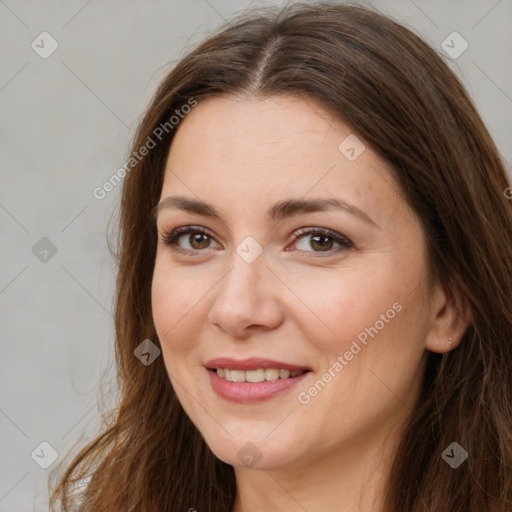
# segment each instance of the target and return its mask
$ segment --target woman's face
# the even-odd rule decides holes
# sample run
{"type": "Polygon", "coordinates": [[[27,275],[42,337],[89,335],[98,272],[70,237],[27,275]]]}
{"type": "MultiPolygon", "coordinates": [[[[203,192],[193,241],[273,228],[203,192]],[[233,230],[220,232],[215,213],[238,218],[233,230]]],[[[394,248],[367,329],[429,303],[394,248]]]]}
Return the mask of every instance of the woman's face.
{"type": "Polygon", "coordinates": [[[204,99],[181,122],[168,157],[157,223],[159,237],[152,288],[153,316],[169,377],[181,404],[214,453],[229,465],[259,468],[299,467],[332,456],[351,456],[382,445],[385,435],[408,415],[419,394],[425,359],[425,344],[432,323],[425,241],[419,222],[405,204],[385,163],[343,124],[316,105],[299,98],[278,96],[264,99],[225,97],[204,99]],[[190,232],[179,232],[170,246],[163,243],[176,229],[190,226],[190,232]],[[308,370],[289,379],[283,369],[308,370]],[[211,367],[232,370],[218,375],[211,367]]]}

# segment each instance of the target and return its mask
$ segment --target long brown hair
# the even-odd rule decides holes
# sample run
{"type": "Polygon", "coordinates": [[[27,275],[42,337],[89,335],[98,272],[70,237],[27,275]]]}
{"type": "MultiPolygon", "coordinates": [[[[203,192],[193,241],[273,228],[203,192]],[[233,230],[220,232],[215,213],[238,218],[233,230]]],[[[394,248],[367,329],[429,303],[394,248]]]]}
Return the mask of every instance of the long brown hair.
{"type": "Polygon", "coordinates": [[[485,511],[510,512],[512,507],[512,203],[503,193],[510,183],[496,147],[462,84],[434,50],[408,29],[367,8],[330,4],[292,4],[280,10],[268,9],[248,13],[226,25],[183,58],[161,83],[138,129],[133,146],[134,153],[156,135],[155,130],[167,122],[167,129],[147,155],[128,169],[124,182],[120,219],[115,328],[120,404],[103,432],[73,459],[52,495],[52,506],[66,510],[124,512],[133,510],[149,512],[179,510],[231,512],[236,491],[233,467],[216,458],[177,400],[161,357],[147,367],[134,356],[134,350],[145,338],[159,344],[152,318],[151,291],[157,236],[152,212],[160,197],[166,159],[177,126],[168,123],[171,115],[191,101],[214,95],[296,95],[315,100],[348,125],[391,166],[400,191],[422,223],[427,240],[431,272],[448,286],[458,288],[469,305],[472,320],[459,347],[443,355],[429,352],[422,391],[403,436],[390,473],[386,499],[387,512],[451,511],[480,512],[485,511]],[[442,458],[443,451],[455,440],[468,452],[468,460],[454,470],[442,458]],[[73,492],[74,482],[88,475],[92,477],[78,505],[73,492]]]}

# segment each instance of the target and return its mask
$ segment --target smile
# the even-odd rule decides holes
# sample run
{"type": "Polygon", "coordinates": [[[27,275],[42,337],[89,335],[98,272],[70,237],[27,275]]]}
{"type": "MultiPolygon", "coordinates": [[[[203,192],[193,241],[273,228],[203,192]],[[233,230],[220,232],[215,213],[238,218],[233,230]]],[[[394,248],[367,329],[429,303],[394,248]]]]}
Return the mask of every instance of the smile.
{"type": "Polygon", "coordinates": [[[296,377],[306,372],[305,370],[295,371],[291,371],[286,369],[268,368],[262,368],[254,370],[246,370],[248,371],[234,369],[218,368],[216,370],[217,375],[227,381],[240,383],[243,382],[257,383],[265,381],[275,381],[279,379],[288,379],[296,377]]]}

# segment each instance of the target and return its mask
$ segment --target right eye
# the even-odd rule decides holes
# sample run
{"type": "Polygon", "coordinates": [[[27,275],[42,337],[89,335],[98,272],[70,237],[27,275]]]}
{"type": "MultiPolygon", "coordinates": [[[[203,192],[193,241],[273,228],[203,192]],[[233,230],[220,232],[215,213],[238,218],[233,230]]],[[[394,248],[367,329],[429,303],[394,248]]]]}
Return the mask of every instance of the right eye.
{"type": "Polygon", "coordinates": [[[210,244],[213,238],[206,229],[199,226],[183,226],[169,233],[164,233],[162,237],[162,243],[165,245],[170,247],[175,253],[190,254],[199,252],[205,249],[210,248],[210,244]],[[184,247],[180,244],[180,240],[183,238],[189,245],[189,247],[184,247]],[[184,235],[190,235],[187,237],[184,235]]]}

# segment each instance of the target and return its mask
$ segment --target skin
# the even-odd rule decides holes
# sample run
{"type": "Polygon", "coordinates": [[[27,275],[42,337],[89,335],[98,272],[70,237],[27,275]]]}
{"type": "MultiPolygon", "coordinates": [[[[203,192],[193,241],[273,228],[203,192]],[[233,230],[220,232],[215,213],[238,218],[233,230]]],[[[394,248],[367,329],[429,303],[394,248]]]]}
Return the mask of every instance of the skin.
{"type": "Polygon", "coordinates": [[[457,346],[466,327],[458,312],[459,295],[428,275],[425,238],[419,221],[403,200],[387,165],[368,146],[355,161],[349,161],[337,147],[353,131],[312,101],[286,95],[263,98],[226,96],[202,100],[180,124],[168,156],[161,198],[177,195],[209,202],[220,211],[223,221],[175,209],[162,209],[156,218],[159,237],[152,288],[153,315],[167,371],[180,402],[216,456],[234,467],[238,487],[234,511],[379,511],[391,460],[404,424],[418,398],[427,351],[446,352],[457,346]],[[204,363],[221,355],[235,358],[264,357],[310,367],[313,371],[296,387],[267,401],[250,404],[228,402],[213,392],[204,363]],[[365,211],[377,226],[344,211],[336,210],[301,214],[273,223],[264,216],[267,209],[283,199],[339,197],[365,211]],[[358,334],[375,324],[396,302],[402,307],[354,357],[307,404],[299,403],[298,394],[308,390],[351,346],[358,334]],[[327,228],[347,237],[355,247],[345,249],[334,242],[323,252],[311,232],[294,241],[292,234],[302,228],[327,228]],[[163,243],[164,235],[186,225],[206,227],[211,238],[197,240],[183,234],[177,243],[192,254],[178,254],[163,243]],[[248,235],[254,238],[264,251],[253,263],[247,263],[235,250],[248,235]],[[255,445],[262,456],[251,468],[244,465],[236,455],[249,442],[255,445]]]}

